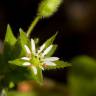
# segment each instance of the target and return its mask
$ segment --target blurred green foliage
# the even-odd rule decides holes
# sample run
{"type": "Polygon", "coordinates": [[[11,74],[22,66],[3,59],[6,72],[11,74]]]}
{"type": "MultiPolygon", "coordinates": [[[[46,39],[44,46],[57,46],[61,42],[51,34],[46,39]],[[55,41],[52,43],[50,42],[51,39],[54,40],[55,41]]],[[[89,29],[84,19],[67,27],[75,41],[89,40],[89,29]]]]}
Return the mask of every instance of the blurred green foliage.
{"type": "Polygon", "coordinates": [[[15,92],[10,92],[9,91],[8,96],[37,96],[37,94],[33,92],[31,93],[25,93],[17,92],[13,91],[15,92]]]}
{"type": "Polygon", "coordinates": [[[75,58],[74,58],[72,62],[72,72],[70,76],[69,77],[70,85],[70,89],[72,93],[72,95],[70,96],[96,96],[96,60],[88,56],[79,56],[75,58]]]}

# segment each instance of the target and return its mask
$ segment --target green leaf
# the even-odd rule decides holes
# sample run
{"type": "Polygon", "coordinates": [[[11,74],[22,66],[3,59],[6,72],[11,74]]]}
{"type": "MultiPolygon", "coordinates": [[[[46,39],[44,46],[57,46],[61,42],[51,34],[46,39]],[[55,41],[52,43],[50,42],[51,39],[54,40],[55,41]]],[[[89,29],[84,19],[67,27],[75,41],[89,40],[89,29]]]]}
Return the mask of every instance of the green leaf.
{"type": "Polygon", "coordinates": [[[44,41],[46,42],[42,44],[44,45],[45,43],[45,48],[49,47],[52,43],[53,44],[54,41],[58,33],[57,31],[56,34],[55,34],[50,38],[46,41],[44,41]]]}
{"type": "Polygon", "coordinates": [[[13,54],[13,47],[15,44],[17,40],[16,40],[15,36],[14,36],[11,28],[9,24],[7,27],[7,30],[4,42],[4,56],[6,57],[3,57],[7,59],[5,60],[7,63],[7,60],[12,59],[14,57],[13,54]]]}
{"type": "Polygon", "coordinates": [[[55,52],[58,46],[59,45],[53,45],[52,49],[50,51],[46,56],[47,57],[51,57],[55,52]]]}
{"type": "Polygon", "coordinates": [[[11,69],[10,74],[9,72],[6,76],[6,82],[10,82],[11,81],[15,83],[16,85],[19,81],[20,82],[24,80],[33,80],[33,79],[32,75],[30,71],[27,67],[15,66],[14,65],[15,70],[13,69],[11,69]]]}
{"type": "Polygon", "coordinates": [[[6,34],[4,42],[5,44],[6,42],[10,45],[14,45],[16,43],[16,39],[15,36],[14,36],[11,28],[9,24],[7,27],[7,29],[6,34]]]}
{"type": "Polygon", "coordinates": [[[70,63],[59,60],[54,62],[56,65],[57,66],[47,66],[46,68],[47,70],[54,69],[58,69],[68,67],[72,66],[71,65],[70,63]]]}
{"type": "Polygon", "coordinates": [[[18,66],[22,66],[23,62],[24,63],[28,61],[20,59],[16,59],[8,62],[11,64],[13,64],[18,66]]]}
{"type": "Polygon", "coordinates": [[[79,55],[81,56],[78,56],[74,58],[73,58],[71,62],[72,62],[72,66],[73,70],[75,73],[75,74],[79,74],[78,73],[83,75],[88,76],[96,75],[96,60],[93,58],[89,56],[83,55],[79,55]],[[82,69],[82,70],[81,71],[81,69],[82,69]]]}

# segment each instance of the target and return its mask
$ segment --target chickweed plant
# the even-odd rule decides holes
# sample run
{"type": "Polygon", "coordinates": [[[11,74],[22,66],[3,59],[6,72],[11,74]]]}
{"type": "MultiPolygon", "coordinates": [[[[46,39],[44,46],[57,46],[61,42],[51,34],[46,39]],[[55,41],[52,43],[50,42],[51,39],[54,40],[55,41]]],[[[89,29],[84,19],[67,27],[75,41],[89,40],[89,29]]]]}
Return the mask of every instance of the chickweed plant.
{"type": "Polygon", "coordinates": [[[21,29],[21,28],[19,29],[20,33],[21,34],[17,37],[14,36],[10,25],[8,24],[5,38],[4,43],[4,47],[3,52],[4,53],[0,54],[0,96],[7,96],[7,91],[11,88],[16,84],[22,81],[27,80],[33,80],[40,84],[41,86],[43,83],[43,78],[42,71],[47,70],[59,68],[62,68],[70,66],[70,64],[66,62],[65,62],[58,57],[52,57],[52,56],[56,50],[57,49],[57,45],[55,44],[53,44],[53,42],[55,39],[57,35],[57,31],[52,37],[47,40],[40,46],[39,47],[37,42],[36,44],[35,38],[34,40],[30,35],[36,25],[41,18],[41,20],[44,18],[48,18],[54,14],[58,9],[60,5],[62,2],[62,0],[43,0],[39,5],[37,12],[37,14],[35,18],[30,25],[27,31],[26,32],[21,29]]]}

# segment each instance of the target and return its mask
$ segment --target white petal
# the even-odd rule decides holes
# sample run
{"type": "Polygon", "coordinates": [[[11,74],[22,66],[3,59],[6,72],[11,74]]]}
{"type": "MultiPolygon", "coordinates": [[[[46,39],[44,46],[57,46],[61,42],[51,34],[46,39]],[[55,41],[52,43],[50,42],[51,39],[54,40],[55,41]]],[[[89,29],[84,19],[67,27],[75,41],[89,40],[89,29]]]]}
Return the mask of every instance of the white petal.
{"type": "Polygon", "coordinates": [[[48,54],[51,49],[52,49],[53,45],[51,45],[42,53],[42,57],[43,57],[48,54]]]}
{"type": "Polygon", "coordinates": [[[24,46],[26,50],[27,54],[31,54],[31,52],[27,45],[24,45],[24,46]]]}
{"type": "Polygon", "coordinates": [[[30,66],[32,64],[28,62],[25,62],[24,64],[23,62],[23,66],[30,66]]]}
{"type": "Polygon", "coordinates": [[[26,57],[23,57],[20,59],[24,60],[28,60],[29,62],[30,58],[26,57]]]}
{"type": "Polygon", "coordinates": [[[32,53],[35,54],[36,52],[35,47],[35,43],[33,39],[31,39],[31,43],[32,53]]]}
{"type": "Polygon", "coordinates": [[[37,74],[37,68],[34,66],[32,66],[33,71],[36,76],[37,74]]]}
{"type": "Polygon", "coordinates": [[[35,54],[36,50],[35,49],[35,42],[32,38],[31,40],[31,49],[33,54],[35,54]]]}
{"type": "Polygon", "coordinates": [[[55,61],[60,59],[57,57],[48,57],[50,58],[45,58],[44,61],[55,61]]]}
{"type": "Polygon", "coordinates": [[[56,64],[52,62],[48,61],[44,62],[46,65],[51,66],[56,66],[56,64]]]}
{"type": "Polygon", "coordinates": [[[42,52],[44,50],[45,46],[45,44],[43,44],[38,51],[38,53],[42,52]]]}

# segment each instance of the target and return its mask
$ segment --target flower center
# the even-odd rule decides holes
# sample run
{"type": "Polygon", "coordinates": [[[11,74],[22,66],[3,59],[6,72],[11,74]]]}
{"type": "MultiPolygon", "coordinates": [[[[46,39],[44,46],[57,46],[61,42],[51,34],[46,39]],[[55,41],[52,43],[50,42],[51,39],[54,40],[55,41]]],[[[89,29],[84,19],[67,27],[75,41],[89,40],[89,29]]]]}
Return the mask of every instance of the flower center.
{"type": "Polygon", "coordinates": [[[36,57],[32,57],[30,61],[31,63],[32,64],[36,66],[39,66],[40,62],[40,60],[36,57]]]}

